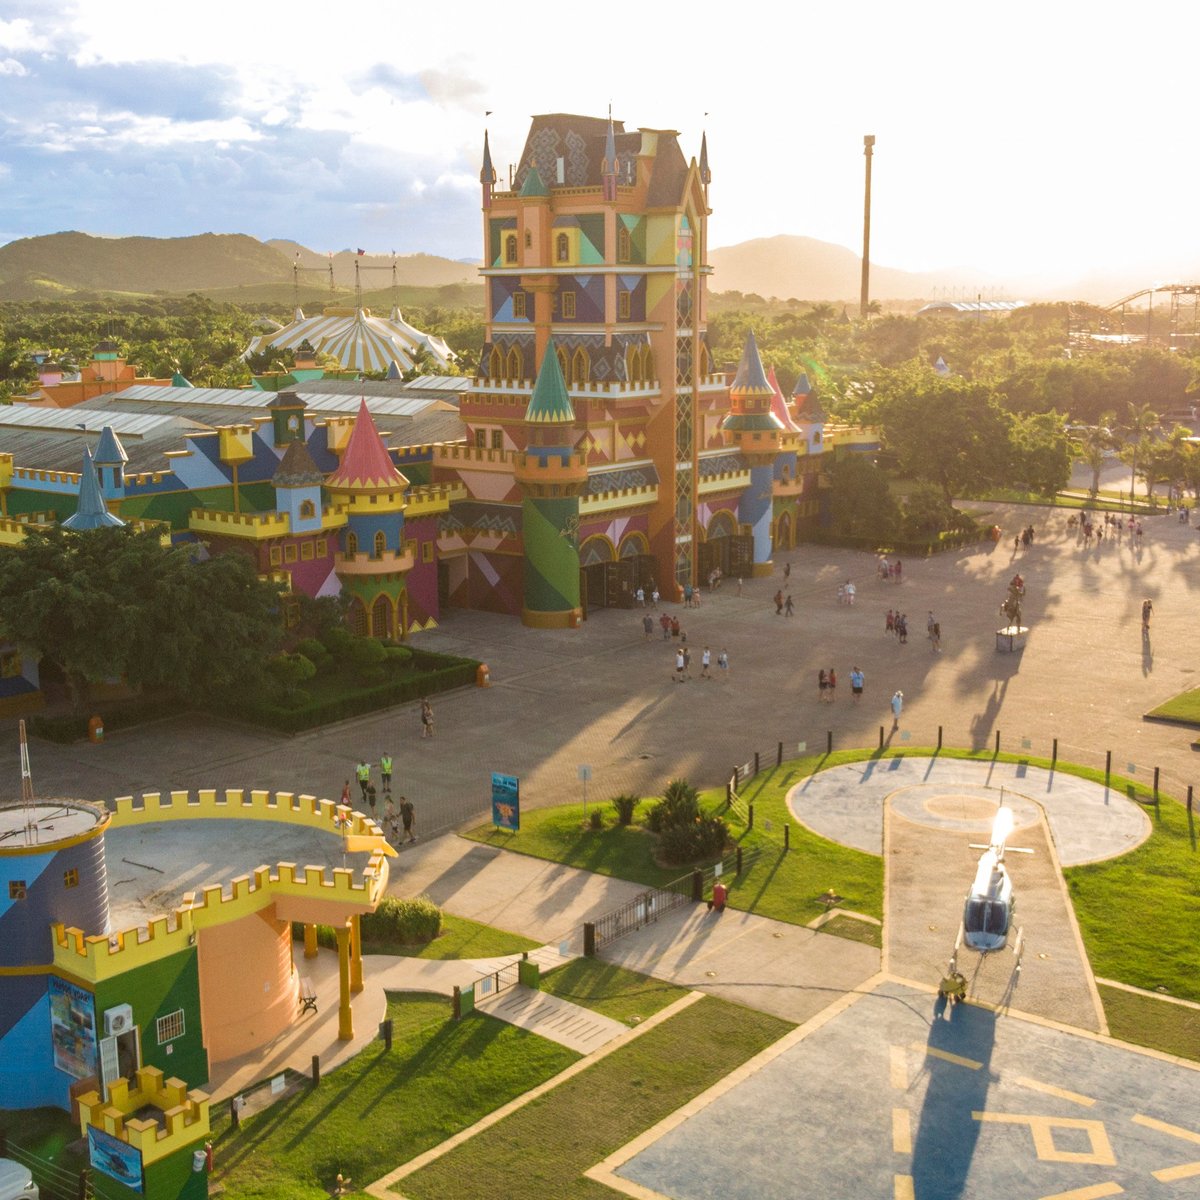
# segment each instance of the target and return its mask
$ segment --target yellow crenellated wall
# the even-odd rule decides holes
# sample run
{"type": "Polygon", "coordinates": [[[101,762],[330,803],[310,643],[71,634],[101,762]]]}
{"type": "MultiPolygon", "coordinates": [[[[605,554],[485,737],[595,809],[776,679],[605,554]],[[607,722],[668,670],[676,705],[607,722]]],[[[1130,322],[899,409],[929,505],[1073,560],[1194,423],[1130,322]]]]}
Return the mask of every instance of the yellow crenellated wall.
{"type": "Polygon", "coordinates": [[[85,1137],[88,1126],[92,1125],[139,1149],[144,1165],[148,1165],[208,1136],[210,1132],[209,1098],[206,1093],[188,1090],[185,1083],[175,1078],[164,1080],[162,1071],[154,1067],[142,1067],[136,1071],[136,1084],[132,1089],[126,1079],[118,1079],[110,1085],[108,1102],[103,1101],[96,1090],[78,1097],[80,1128],[85,1137]],[[162,1110],[164,1122],[133,1118],[129,1115],[148,1105],[162,1110]]]}

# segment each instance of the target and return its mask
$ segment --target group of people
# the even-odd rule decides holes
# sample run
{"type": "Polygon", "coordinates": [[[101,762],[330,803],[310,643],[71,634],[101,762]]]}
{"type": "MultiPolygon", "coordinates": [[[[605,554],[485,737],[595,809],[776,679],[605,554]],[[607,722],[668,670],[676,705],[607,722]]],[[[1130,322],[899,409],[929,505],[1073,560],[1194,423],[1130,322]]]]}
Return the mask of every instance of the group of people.
{"type": "MultiPolygon", "coordinates": [[[[654,609],[659,607],[660,594],[656,584],[651,583],[650,594],[651,604],[654,609]]],[[[639,586],[636,591],[636,599],[639,607],[646,607],[647,593],[645,587],[639,586]]]]}
{"type": "Polygon", "coordinates": [[[794,604],[790,592],[785,596],[782,589],[778,589],[773,599],[776,606],[776,615],[783,615],[790,617],[794,615],[794,604]]]}
{"type": "Polygon", "coordinates": [[[856,596],[856,587],[852,581],[847,579],[843,584],[839,585],[837,598],[839,604],[854,605],[856,596]]]}
{"type": "MultiPolygon", "coordinates": [[[[819,701],[823,703],[836,703],[837,674],[834,667],[819,669],[818,676],[819,701]]],[[[860,702],[863,692],[865,677],[861,669],[856,664],[850,671],[850,680],[853,704],[860,702]]]]}
{"type": "MultiPolygon", "coordinates": [[[[682,643],[675,652],[675,665],[673,680],[681,683],[691,679],[690,669],[691,661],[690,649],[682,643]]],[[[710,648],[706,645],[701,654],[701,670],[698,678],[712,680],[712,657],[710,648]]],[[[717,657],[717,666],[723,673],[729,670],[729,660],[727,650],[723,648],[717,657]]]]}
{"type": "Polygon", "coordinates": [[[885,632],[889,635],[893,634],[897,637],[900,644],[906,644],[908,636],[907,618],[905,614],[889,608],[886,615],[885,624],[885,632]]]}
{"type": "Polygon", "coordinates": [[[1105,513],[1103,523],[1097,522],[1090,513],[1084,512],[1077,517],[1073,516],[1068,520],[1068,528],[1078,528],[1078,537],[1089,549],[1094,538],[1098,546],[1102,544],[1107,530],[1108,538],[1121,544],[1123,536],[1128,532],[1130,545],[1141,545],[1144,532],[1142,522],[1131,517],[1127,519],[1111,513],[1105,513]]]}
{"type": "Polygon", "coordinates": [[[902,565],[899,559],[893,561],[888,559],[886,555],[881,555],[878,561],[878,577],[881,582],[891,582],[898,583],[902,582],[902,565]]]}
{"type": "MultiPolygon", "coordinates": [[[[387,753],[381,755],[379,763],[381,789],[377,789],[372,778],[372,765],[364,759],[360,760],[355,769],[355,776],[359,786],[362,801],[368,806],[371,818],[375,819],[379,793],[382,789],[384,802],[383,827],[386,836],[391,841],[415,842],[415,807],[403,794],[399,800],[398,806],[393,803],[392,792],[393,758],[387,753]]],[[[340,803],[344,808],[351,805],[351,780],[345,779],[340,803]]]]}
{"type": "Polygon", "coordinates": [[[1034,541],[1035,533],[1034,528],[1031,524],[1014,536],[1014,551],[1023,548],[1028,550],[1034,541]]]}

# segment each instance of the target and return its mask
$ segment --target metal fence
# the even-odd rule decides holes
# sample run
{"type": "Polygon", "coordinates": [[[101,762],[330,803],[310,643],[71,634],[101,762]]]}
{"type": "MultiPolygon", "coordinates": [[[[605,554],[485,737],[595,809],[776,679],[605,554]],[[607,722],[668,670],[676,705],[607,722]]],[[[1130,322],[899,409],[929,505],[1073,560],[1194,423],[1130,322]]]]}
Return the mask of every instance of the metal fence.
{"type": "Polygon", "coordinates": [[[0,1134],[0,1156],[14,1160],[29,1168],[44,1200],[93,1200],[95,1192],[91,1169],[85,1166],[75,1171],[36,1154],[9,1137],[0,1134]]]}
{"type": "Polygon", "coordinates": [[[498,995],[520,983],[520,962],[515,960],[491,971],[479,973],[474,983],[474,994],[477,1001],[498,995]]]}

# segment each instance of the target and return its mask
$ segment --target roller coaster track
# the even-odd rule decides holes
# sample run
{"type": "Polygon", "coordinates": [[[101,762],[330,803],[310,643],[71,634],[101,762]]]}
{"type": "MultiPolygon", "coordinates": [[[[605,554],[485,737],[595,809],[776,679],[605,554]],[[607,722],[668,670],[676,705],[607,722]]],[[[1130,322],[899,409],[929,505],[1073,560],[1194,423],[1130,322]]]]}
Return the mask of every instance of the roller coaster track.
{"type": "Polygon", "coordinates": [[[1142,298],[1162,292],[1178,295],[1200,296],[1200,283],[1166,283],[1149,286],[1103,307],[1105,311],[1115,311],[1142,298]]]}

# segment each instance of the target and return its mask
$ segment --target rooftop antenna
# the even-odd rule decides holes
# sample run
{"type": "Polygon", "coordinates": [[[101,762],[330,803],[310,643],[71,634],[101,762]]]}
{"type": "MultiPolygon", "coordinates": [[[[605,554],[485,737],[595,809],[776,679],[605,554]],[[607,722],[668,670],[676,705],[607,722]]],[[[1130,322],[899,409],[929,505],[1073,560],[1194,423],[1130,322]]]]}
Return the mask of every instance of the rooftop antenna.
{"type": "Polygon", "coordinates": [[[37,844],[37,829],[33,817],[34,798],[25,721],[21,718],[19,726],[20,759],[22,784],[21,789],[21,800],[25,826],[26,845],[37,844]]]}

